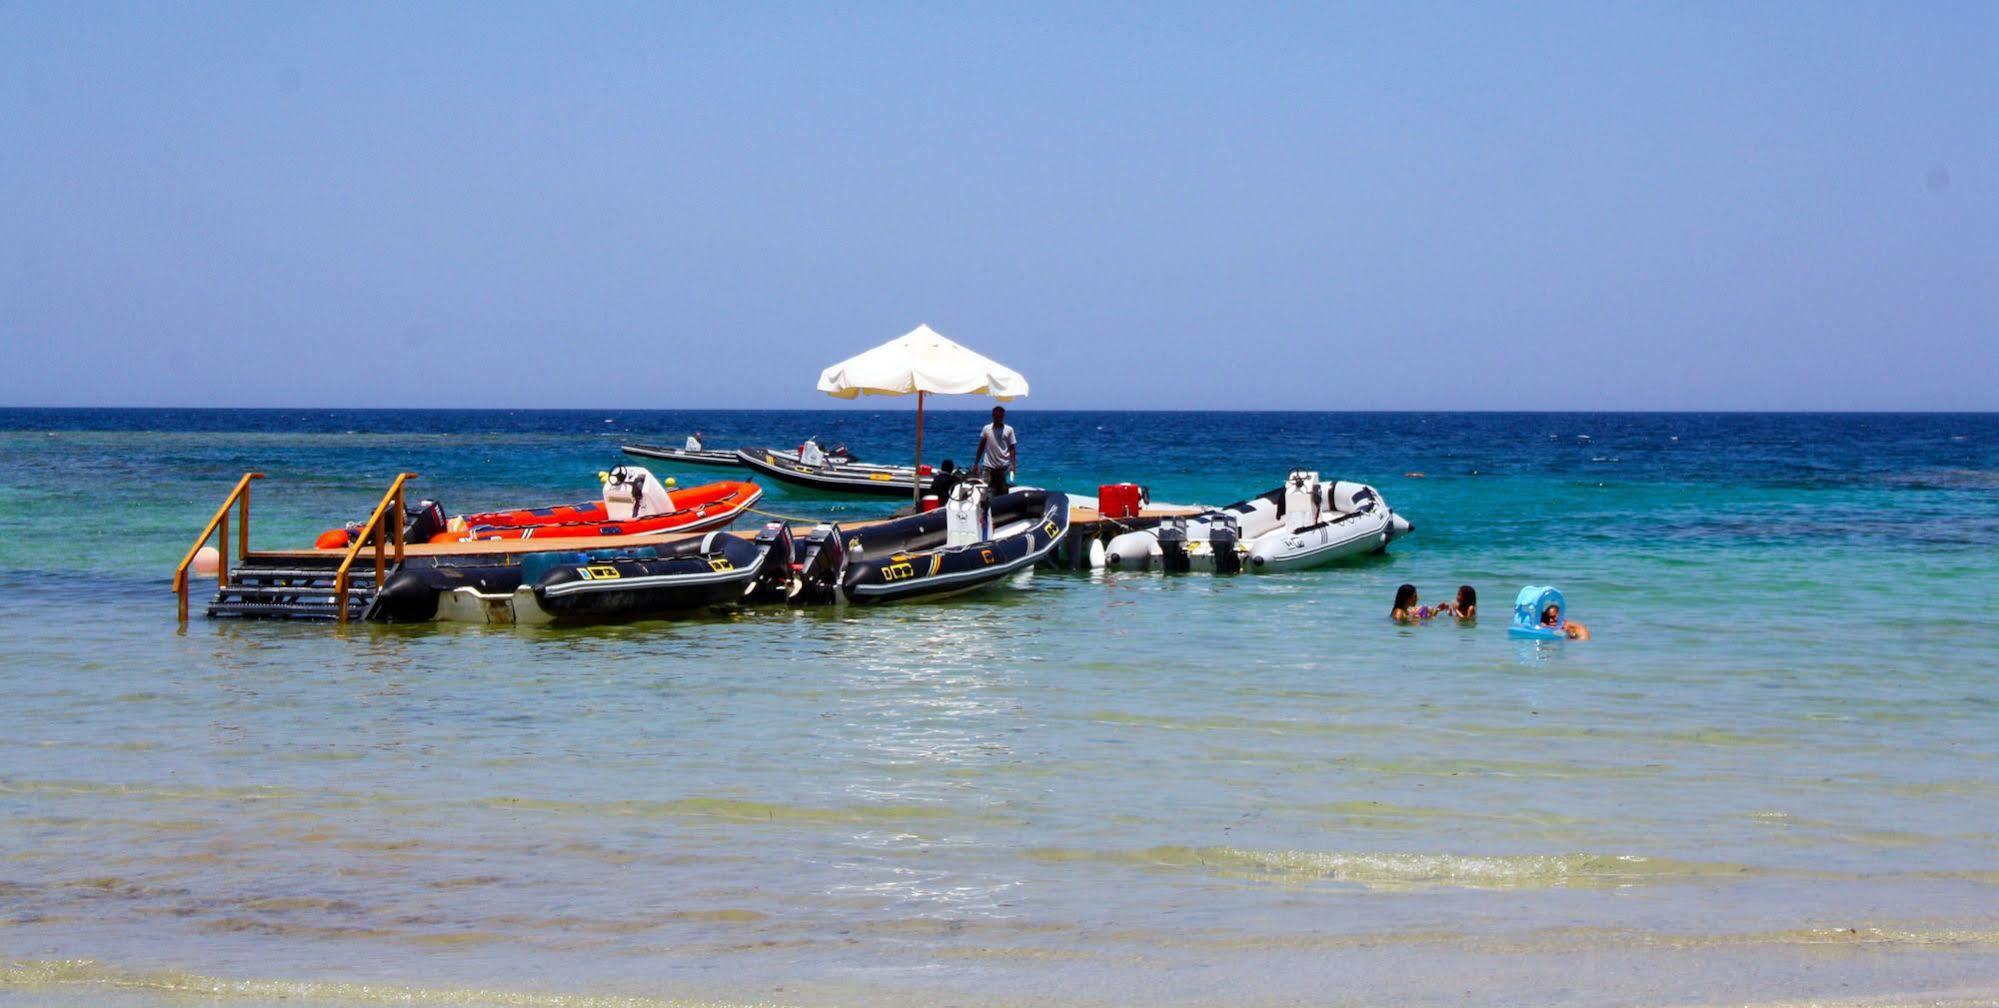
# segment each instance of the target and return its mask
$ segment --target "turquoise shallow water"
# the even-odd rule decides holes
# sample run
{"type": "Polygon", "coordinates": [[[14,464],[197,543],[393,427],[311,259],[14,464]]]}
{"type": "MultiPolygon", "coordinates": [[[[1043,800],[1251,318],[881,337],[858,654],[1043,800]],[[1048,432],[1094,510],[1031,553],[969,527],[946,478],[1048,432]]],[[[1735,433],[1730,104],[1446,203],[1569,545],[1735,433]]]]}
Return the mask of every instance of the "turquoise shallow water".
{"type": "MultiPolygon", "coordinates": [[[[853,612],[764,610],[711,619],[567,630],[194,623],[178,630],[164,575],[237,473],[260,467],[255,542],[289,544],[361,512],[400,467],[453,510],[584,497],[622,439],[707,430],[711,444],[827,435],[876,458],[907,450],[906,413],[721,414],[0,412],[0,674],[10,714],[0,758],[0,1001],[27,1004],[1336,1004],[1379,1005],[1984,1004],[1999,996],[1999,742],[1999,417],[1019,413],[1026,479],[1069,488],[1129,477],[1164,499],[1222,502],[1267,488],[1295,461],[1376,484],[1419,528],[1385,557],[1329,572],[1242,579],[1049,573],[949,603],[853,612]],[[1598,638],[1584,646],[1514,643],[1500,618],[1515,587],[1558,583],[1598,638]],[[1489,617],[1478,626],[1395,627],[1384,612],[1403,580],[1438,600],[1463,580],[1479,586],[1489,617]]],[[[805,514],[869,514],[881,505],[772,491],[768,507],[805,514]]],[[[970,447],[978,415],[944,413],[926,442],[970,447]]]]}

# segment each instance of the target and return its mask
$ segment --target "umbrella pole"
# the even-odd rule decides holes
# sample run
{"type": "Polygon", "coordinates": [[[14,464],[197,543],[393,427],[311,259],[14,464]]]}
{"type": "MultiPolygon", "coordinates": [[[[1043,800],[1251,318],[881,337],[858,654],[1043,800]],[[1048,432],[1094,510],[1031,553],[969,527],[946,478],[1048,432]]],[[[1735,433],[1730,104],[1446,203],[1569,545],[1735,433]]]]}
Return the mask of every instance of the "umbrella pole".
{"type": "Polygon", "coordinates": [[[921,467],[924,402],[924,392],[919,390],[916,420],[916,460],[913,472],[913,509],[920,512],[921,506],[921,494],[922,480],[920,471],[921,467]]]}

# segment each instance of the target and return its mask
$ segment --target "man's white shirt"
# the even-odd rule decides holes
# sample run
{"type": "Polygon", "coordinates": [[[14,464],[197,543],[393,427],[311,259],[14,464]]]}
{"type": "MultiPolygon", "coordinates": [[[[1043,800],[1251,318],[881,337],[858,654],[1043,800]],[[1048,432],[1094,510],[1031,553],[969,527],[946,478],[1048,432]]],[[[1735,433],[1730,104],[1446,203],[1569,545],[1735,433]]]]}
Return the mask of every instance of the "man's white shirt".
{"type": "Polygon", "coordinates": [[[1014,429],[1009,425],[1001,425],[996,436],[993,424],[989,423],[982,428],[981,437],[980,465],[988,471],[1008,472],[1014,468],[1017,439],[1014,429]]]}

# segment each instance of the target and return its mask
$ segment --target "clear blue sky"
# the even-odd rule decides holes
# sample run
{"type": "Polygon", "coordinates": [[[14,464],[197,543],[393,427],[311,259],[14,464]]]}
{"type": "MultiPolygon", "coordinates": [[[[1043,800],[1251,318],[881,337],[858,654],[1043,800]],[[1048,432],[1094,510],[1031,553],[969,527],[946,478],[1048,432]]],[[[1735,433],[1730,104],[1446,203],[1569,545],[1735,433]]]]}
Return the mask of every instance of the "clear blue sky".
{"type": "Polygon", "coordinates": [[[1999,3],[1212,5],[856,5],[26,4],[0,3],[0,405],[834,406],[811,390],[818,368],[924,322],[1027,373],[1034,408],[1999,409],[1999,3]]]}

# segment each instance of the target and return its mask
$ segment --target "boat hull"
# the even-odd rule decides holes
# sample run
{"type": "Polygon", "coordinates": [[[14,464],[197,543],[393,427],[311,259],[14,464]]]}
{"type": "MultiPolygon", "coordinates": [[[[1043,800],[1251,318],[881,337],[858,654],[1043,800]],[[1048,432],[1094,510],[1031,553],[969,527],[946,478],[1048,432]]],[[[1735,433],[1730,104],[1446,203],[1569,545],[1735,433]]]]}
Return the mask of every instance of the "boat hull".
{"type": "Polygon", "coordinates": [[[1263,535],[1249,549],[1246,570],[1253,573],[1277,573],[1310,569],[1385,550],[1389,541],[1390,516],[1384,512],[1366,512],[1342,515],[1335,519],[1299,529],[1288,529],[1263,535]]]}
{"type": "Polygon", "coordinates": [[[390,622],[444,621],[501,624],[589,623],[665,617],[742,604],[780,600],[788,594],[792,548],[788,527],[775,522],[754,540],[718,532],[655,547],[533,553],[514,561],[415,558],[387,580],[368,617],[390,622]]]}
{"type": "Polygon", "coordinates": [[[609,551],[615,555],[568,554],[534,582],[533,591],[537,605],[557,622],[603,622],[667,616],[744,603],[759,593],[781,598],[790,576],[791,543],[788,531],[780,523],[776,537],[752,541],[718,532],[660,549],[652,556],[632,555],[641,551],[609,551]]]}

